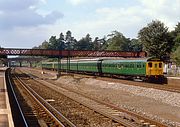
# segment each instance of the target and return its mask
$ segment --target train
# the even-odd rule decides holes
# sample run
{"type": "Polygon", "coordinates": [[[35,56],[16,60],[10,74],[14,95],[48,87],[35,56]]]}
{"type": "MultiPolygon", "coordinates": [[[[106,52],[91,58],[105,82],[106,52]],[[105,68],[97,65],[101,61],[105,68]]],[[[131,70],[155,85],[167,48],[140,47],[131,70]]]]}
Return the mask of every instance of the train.
{"type": "Polygon", "coordinates": [[[96,75],[103,76],[119,77],[129,79],[141,79],[141,80],[149,82],[166,83],[166,79],[163,73],[163,62],[161,59],[150,57],[152,58],[126,59],[128,58],[122,59],[86,59],[68,60],[70,61],[66,60],[61,61],[58,65],[58,62],[42,62],[42,69],[47,69],[56,70],[60,69],[62,71],[67,71],[77,73],[83,73],[96,75]]]}

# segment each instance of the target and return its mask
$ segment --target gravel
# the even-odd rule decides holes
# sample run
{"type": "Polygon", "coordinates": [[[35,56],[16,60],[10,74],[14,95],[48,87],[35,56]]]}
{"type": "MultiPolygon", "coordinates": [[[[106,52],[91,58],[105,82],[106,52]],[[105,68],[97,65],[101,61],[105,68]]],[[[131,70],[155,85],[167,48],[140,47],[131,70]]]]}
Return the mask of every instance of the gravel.
{"type": "Polygon", "coordinates": [[[99,80],[92,78],[87,78],[79,76],[63,76],[56,80],[56,82],[60,85],[62,85],[67,87],[73,89],[83,92],[93,97],[103,100],[107,102],[112,103],[118,106],[143,115],[159,121],[166,124],[171,127],[180,127],[180,93],[171,92],[162,90],[159,90],[151,88],[146,88],[138,86],[129,85],[121,83],[117,83],[108,81],[99,80]]]}
{"type": "Polygon", "coordinates": [[[83,82],[87,83],[87,85],[91,85],[94,86],[94,85],[98,86],[103,89],[111,89],[122,90],[126,92],[128,92],[137,96],[141,96],[150,98],[160,101],[164,103],[166,103],[170,105],[180,107],[180,93],[178,93],[166,91],[150,88],[146,88],[137,86],[128,85],[120,83],[116,83],[104,81],[96,80],[90,78],[88,79],[84,78],[86,79],[82,79],[83,82]]]}
{"type": "Polygon", "coordinates": [[[180,127],[180,121],[176,120],[179,118],[180,119],[180,115],[177,115],[180,111],[178,113],[178,109],[180,109],[180,93],[171,92],[167,91],[159,90],[151,88],[146,88],[138,86],[127,85],[122,83],[117,83],[99,80],[91,78],[86,78],[67,76],[62,76],[61,78],[56,81],[57,82],[61,83],[65,86],[73,89],[78,90],[87,94],[108,102],[112,103],[119,106],[129,110],[143,115],[159,121],[168,125],[168,126],[175,127],[180,127]],[[153,108],[156,108],[157,112],[158,113],[150,112],[150,111],[154,109],[153,108]],[[176,114],[175,116],[173,113],[170,112],[175,112],[176,114]],[[134,100],[138,100],[135,104],[134,100]],[[178,118],[174,118],[172,117],[177,116],[178,118]],[[153,109],[149,110],[150,106],[151,108],[153,109]],[[169,111],[172,109],[174,111],[169,111]],[[162,112],[164,113],[162,116],[162,112]],[[127,96],[127,101],[126,99],[127,96]]]}

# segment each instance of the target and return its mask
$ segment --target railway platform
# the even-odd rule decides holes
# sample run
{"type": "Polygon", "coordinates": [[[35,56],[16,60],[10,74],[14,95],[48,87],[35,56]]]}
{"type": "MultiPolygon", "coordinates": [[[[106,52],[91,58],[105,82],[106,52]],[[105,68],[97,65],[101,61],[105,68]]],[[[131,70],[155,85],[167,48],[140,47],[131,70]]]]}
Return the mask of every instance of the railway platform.
{"type": "Polygon", "coordinates": [[[5,78],[5,70],[8,68],[0,68],[0,127],[14,127],[14,126],[11,110],[9,100],[7,89],[5,78]]]}

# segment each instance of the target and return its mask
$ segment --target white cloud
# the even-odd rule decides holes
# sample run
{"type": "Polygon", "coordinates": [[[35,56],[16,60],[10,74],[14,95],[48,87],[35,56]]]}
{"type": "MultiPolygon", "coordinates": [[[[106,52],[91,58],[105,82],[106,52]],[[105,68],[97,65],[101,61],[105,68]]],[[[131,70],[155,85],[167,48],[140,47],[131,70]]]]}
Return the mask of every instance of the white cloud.
{"type": "Polygon", "coordinates": [[[84,20],[80,22],[76,22],[76,23],[68,27],[67,28],[67,29],[72,28],[72,31],[79,34],[78,36],[83,34],[87,34],[83,32],[91,33],[91,35],[96,36],[102,36],[102,32],[105,36],[106,35],[112,31],[117,30],[123,33],[125,36],[130,37],[137,37],[137,35],[140,29],[141,29],[153,20],[159,20],[165,23],[165,25],[169,27],[171,31],[180,20],[180,0],[171,1],[167,0],[158,0],[160,1],[154,0],[138,0],[140,4],[139,5],[131,6],[126,8],[122,7],[121,8],[109,7],[101,8],[97,9],[95,13],[92,18],[87,19],[89,20],[84,20]]]}
{"type": "Polygon", "coordinates": [[[141,8],[140,9],[137,5],[136,7],[132,7],[127,9],[123,8],[105,8],[97,9],[95,14],[93,16],[97,18],[93,18],[79,22],[77,22],[74,24],[66,28],[67,29],[71,28],[73,32],[79,34],[76,36],[81,37],[80,35],[83,35],[89,33],[94,37],[98,36],[101,37],[108,34],[112,31],[117,30],[126,35],[124,36],[131,37],[136,37],[138,30],[144,25],[144,21],[143,17],[145,17],[145,15],[143,14],[139,14],[138,16],[138,13],[141,8]]]}
{"type": "Polygon", "coordinates": [[[88,0],[66,0],[69,2],[74,5],[78,5],[78,4],[86,2],[88,0]]]}
{"type": "MultiPolygon", "coordinates": [[[[22,1],[16,0],[13,1],[9,0],[1,0],[0,3],[0,30],[3,29],[12,29],[16,27],[34,27],[45,24],[51,24],[55,23],[58,19],[63,17],[63,14],[59,12],[55,11],[53,11],[50,13],[44,16],[41,15],[36,12],[37,8],[35,7],[43,0],[27,0],[29,1],[23,0],[22,1]],[[17,5],[19,6],[16,6],[17,5]]],[[[42,1],[46,2],[44,0],[42,1]]]]}
{"type": "Polygon", "coordinates": [[[67,1],[73,5],[77,5],[87,3],[89,2],[94,3],[92,2],[96,3],[101,2],[106,0],[90,0],[92,1],[86,0],[65,0],[67,1]]]}
{"type": "Polygon", "coordinates": [[[40,0],[42,3],[47,4],[47,0],[40,0]]]}
{"type": "MultiPolygon", "coordinates": [[[[62,18],[62,14],[58,12],[49,12],[49,10],[38,10],[38,4],[46,4],[47,0],[27,0],[21,0],[23,1],[17,0],[8,6],[8,2],[13,0],[0,0],[0,42],[5,42],[2,46],[7,47],[8,43],[13,47],[18,46],[27,47],[25,48],[40,44],[44,39],[48,39],[52,35],[57,35],[61,32],[65,33],[67,30],[71,30],[73,35],[77,40],[84,36],[88,33],[93,37],[102,37],[108,34],[113,30],[117,30],[122,33],[127,37],[133,38],[137,36],[138,31],[149,23],[153,20],[157,19],[163,21],[169,28],[173,29],[180,19],[180,0],[174,0],[173,2],[168,0],[136,0],[131,6],[123,5],[122,6],[110,5],[111,6],[100,4],[93,6],[98,9],[90,12],[86,11],[79,16],[79,12],[84,10],[77,10],[77,12],[73,12],[70,10],[67,11],[65,17],[59,22],[58,18],[62,18]],[[3,27],[9,28],[8,27],[12,28],[10,32],[6,29],[1,30],[3,27]],[[50,13],[48,14],[46,13],[42,15],[42,13],[37,13],[44,11],[50,13]],[[70,13],[72,13],[74,17],[69,17],[70,13]],[[101,5],[101,9],[97,7],[101,5]],[[18,7],[14,6],[18,4],[18,7]],[[82,17],[79,19],[76,17],[82,17]],[[21,44],[17,44],[19,41],[21,44]],[[11,42],[15,42],[11,44],[11,42]],[[28,43],[21,43],[26,42],[28,43]]],[[[82,5],[83,3],[83,7],[86,7],[88,2],[91,4],[106,1],[108,0],[64,0],[75,6],[82,5]]],[[[117,0],[117,4],[122,1],[117,0]]]]}
{"type": "Polygon", "coordinates": [[[15,28],[11,30],[12,31],[6,30],[0,31],[0,34],[4,36],[1,36],[0,39],[0,44],[2,47],[19,48],[31,48],[31,47],[40,45],[45,39],[49,39],[46,37],[49,37],[53,34],[50,32],[46,32],[49,30],[47,26],[37,26],[39,27],[23,28],[15,28]]]}
{"type": "Polygon", "coordinates": [[[143,12],[149,17],[152,19],[157,19],[162,21],[163,22],[172,29],[177,23],[180,19],[180,0],[176,0],[172,1],[168,0],[139,0],[140,4],[141,3],[143,8],[145,8],[143,12]]]}

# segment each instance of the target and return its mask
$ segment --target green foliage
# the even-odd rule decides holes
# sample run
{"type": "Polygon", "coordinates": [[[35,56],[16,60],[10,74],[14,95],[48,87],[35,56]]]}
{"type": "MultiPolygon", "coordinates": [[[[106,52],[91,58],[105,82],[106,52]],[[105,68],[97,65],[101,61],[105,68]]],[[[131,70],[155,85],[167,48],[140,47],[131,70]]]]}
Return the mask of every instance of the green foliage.
{"type": "Polygon", "coordinates": [[[166,26],[163,25],[165,24],[157,20],[155,21],[153,21],[150,23],[145,27],[140,30],[138,34],[138,38],[139,38],[143,45],[144,50],[148,53],[149,56],[153,56],[161,58],[170,54],[171,51],[173,46],[174,46],[173,38],[170,35],[166,26]]]}
{"type": "Polygon", "coordinates": [[[179,22],[176,26],[174,31],[171,31],[171,34],[173,38],[173,40],[175,44],[173,48],[173,51],[171,55],[172,60],[179,66],[180,66],[180,24],[179,22]]]}
{"type": "Polygon", "coordinates": [[[178,46],[178,47],[174,53],[172,53],[172,56],[171,56],[174,62],[179,66],[180,66],[180,46],[178,46]]]}
{"type": "Polygon", "coordinates": [[[99,50],[101,48],[101,44],[98,37],[96,37],[93,43],[93,49],[95,50],[99,50]]]}
{"type": "Polygon", "coordinates": [[[175,41],[176,42],[179,44],[180,44],[180,33],[176,36],[175,41]]]}
{"type": "Polygon", "coordinates": [[[174,50],[176,50],[179,45],[180,47],[180,33],[175,37],[174,42],[175,40],[174,50]]]}
{"type": "Polygon", "coordinates": [[[179,34],[180,28],[180,23],[177,24],[174,31],[168,33],[168,29],[162,22],[158,21],[153,21],[139,31],[138,36],[139,39],[133,39],[127,38],[121,33],[117,31],[113,31],[112,33],[108,35],[103,38],[100,38],[96,37],[93,42],[92,39],[88,33],[85,37],[83,37],[78,41],[73,37],[72,36],[72,32],[68,30],[64,36],[61,32],[59,38],[56,38],[56,36],[51,36],[49,40],[49,42],[45,40],[40,46],[36,47],[33,48],[38,49],[46,49],[67,50],[101,50],[132,51],[146,51],[150,57],[151,56],[159,57],[168,56],[171,52],[173,47],[173,51],[176,51],[176,49],[180,44],[180,32],[179,34]]]}
{"type": "Polygon", "coordinates": [[[48,49],[49,48],[49,44],[46,40],[42,43],[43,44],[39,46],[39,49],[48,49]]]}
{"type": "Polygon", "coordinates": [[[106,42],[107,42],[106,39],[106,37],[105,37],[101,39],[100,40],[97,36],[93,42],[93,50],[105,50],[107,47],[108,46],[106,42]]]}
{"type": "Polygon", "coordinates": [[[174,31],[176,35],[180,33],[180,23],[179,21],[175,28],[175,31],[174,31]]]}
{"type": "Polygon", "coordinates": [[[61,39],[63,38],[56,39],[56,36],[51,36],[51,38],[49,40],[49,44],[47,49],[51,49],[60,50],[64,49],[64,40],[61,39]]]}
{"type": "Polygon", "coordinates": [[[172,36],[175,44],[173,48],[173,52],[174,51],[176,50],[179,45],[180,47],[180,23],[178,23],[175,28],[175,30],[171,32],[171,36],[172,36]]]}
{"type": "Polygon", "coordinates": [[[77,42],[74,46],[74,49],[77,50],[92,50],[93,48],[92,39],[88,33],[86,36],[87,37],[84,37],[77,42]]]}
{"type": "Polygon", "coordinates": [[[107,49],[108,50],[112,50],[125,51],[129,51],[133,50],[131,48],[131,43],[130,39],[125,37],[124,35],[123,37],[123,34],[117,31],[113,31],[112,34],[108,35],[110,37],[107,41],[108,46],[107,49]]]}
{"type": "Polygon", "coordinates": [[[65,50],[109,50],[128,51],[142,51],[142,45],[137,39],[133,39],[131,40],[128,38],[127,38],[117,31],[113,31],[112,34],[108,35],[109,39],[107,40],[105,35],[104,37],[100,39],[97,37],[96,37],[93,42],[92,39],[90,36],[90,34],[88,34],[84,37],[83,37],[78,41],[72,37],[72,35],[71,31],[67,31],[65,37],[62,32],[57,40],[56,36],[51,36],[49,40],[49,42],[45,40],[40,46],[32,48],[35,49],[46,49],[65,50]]]}
{"type": "Polygon", "coordinates": [[[58,39],[57,40],[56,36],[51,36],[49,40],[49,42],[45,41],[40,45],[37,47],[33,47],[33,49],[47,49],[62,50],[71,50],[75,47],[72,46],[76,43],[76,39],[75,41],[74,37],[71,36],[71,31],[67,31],[66,34],[66,36],[63,35],[63,33],[60,33],[60,35],[58,39]]]}
{"type": "Polygon", "coordinates": [[[0,55],[0,58],[5,58],[6,60],[7,56],[8,55],[0,55]]]}
{"type": "MultiPolygon", "coordinates": [[[[7,56],[8,55],[0,55],[0,58],[5,58],[6,60],[7,56]]],[[[0,49],[2,49],[4,48],[0,46],[0,49]]]]}
{"type": "Polygon", "coordinates": [[[132,39],[131,42],[131,48],[132,50],[130,51],[142,51],[143,47],[142,43],[137,39],[132,39]]]}
{"type": "Polygon", "coordinates": [[[180,44],[180,23],[178,23],[175,27],[175,29],[174,30],[170,32],[170,34],[173,39],[174,45],[172,49],[173,52],[176,51],[177,48],[180,44]]]}
{"type": "Polygon", "coordinates": [[[73,50],[74,48],[75,43],[77,42],[75,38],[74,40],[74,36],[73,38],[72,35],[71,31],[67,31],[66,34],[64,42],[65,40],[65,49],[68,50],[73,50]]]}

